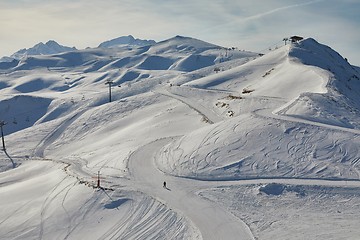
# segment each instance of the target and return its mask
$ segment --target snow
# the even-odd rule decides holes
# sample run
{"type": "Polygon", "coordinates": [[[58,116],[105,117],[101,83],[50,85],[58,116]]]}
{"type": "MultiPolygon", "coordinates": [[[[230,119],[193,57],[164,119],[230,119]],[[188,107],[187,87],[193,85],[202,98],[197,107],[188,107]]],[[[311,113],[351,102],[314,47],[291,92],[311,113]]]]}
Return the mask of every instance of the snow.
{"type": "Polygon", "coordinates": [[[357,239],[360,233],[358,229],[359,193],[358,188],[344,187],[334,187],[314,186],[275,184],[271,183],[269,184],[259,184],[251,185],[213,188],[201,193],[202,196],[223,206],[227,206],[236,216],[249,222],[249,226],[253,233],[256,239],[305,239],[309,237],[312,239],[357,239]]]}
{"type": "Polygon", "coordinates": [[[290,239],[358,239],[360,171],[359,68],[351,65],[335,51],[311,38],[276,49],[263,56],[256,53],[224,48],[192,38],[179,36],[146,46],[112,47],[132,38],[128,37],[107,41],[112,46],[21,58],[17,65],[4,65],[0,87],[0,121],[4,121],[6,151],[0,151],[0,226],[0,236],[5,239],[290,239]],[[113,81],[111,103],[108,99],[109,90],[105,82],[113,81]],[[96,187],[99,173],[101,188],[96,187]]]}

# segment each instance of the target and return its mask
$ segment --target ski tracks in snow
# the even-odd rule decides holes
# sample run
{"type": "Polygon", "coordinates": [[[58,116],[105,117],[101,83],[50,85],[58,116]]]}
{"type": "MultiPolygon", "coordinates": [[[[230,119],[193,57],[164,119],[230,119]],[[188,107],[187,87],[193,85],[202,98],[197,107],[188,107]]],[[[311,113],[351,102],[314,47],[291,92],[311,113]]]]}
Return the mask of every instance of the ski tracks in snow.
{"type": "Polygon", "coordinates": [[[52,131],[37,145],[33,152],[33,156],[44,158],[44,153],[45,149],[58,139],[61,135],[66,129],[69,126],[86,111],[82,110],[68,118],[60,124],[59,124],[57,128],[52,131]]]}
{"type": "MultiPolygon", "coordinates": [[[[71,183],[67,184],[64,186],[62,186],[64,181],[69,177],[65,176],[61,181],[59,181],[49,194],[48,194],[43,203],[41,208],[40,215],[39,237],[39,239],[43,239],[44,231],[44,226],[46,222],[45,220],[46,218],[46,213],[47,211],[50,207],[53,201],[58,197],[65,192],[65,195],[62,200],[62,207],[68,218],[69,218],[69,215],[64,206],[64,202],[66,198],[67,194],[76,183],[76,182],[72,181],[71,183]]],[[[69,224],[68,228],[69,230],[70,226],[69,224]]]]}
{"type": "Polygon", "coordinates": [[[177,100],[185,104],[192,109],[198,113],[203,117],[204,121],[209,123],[211,124],[224,120],[219,116],[213,111],[212,110],[205,107],[199,103],[196,103],[190,100],[189,99],[178,94],[172,93],[166,90],[157,90],[156,92],[160,94],[164,95],[177,100]]]}

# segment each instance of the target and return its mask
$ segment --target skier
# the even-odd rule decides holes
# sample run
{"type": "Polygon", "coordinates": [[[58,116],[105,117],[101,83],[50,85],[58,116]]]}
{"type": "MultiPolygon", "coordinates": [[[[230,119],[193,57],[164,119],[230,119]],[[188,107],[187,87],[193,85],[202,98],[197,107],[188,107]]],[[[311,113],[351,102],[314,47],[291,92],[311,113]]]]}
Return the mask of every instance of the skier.
{"type": "Polygon", "coordinates": [[[163,184],[163,188],[166,188],[166,182],[164,180],[163,184]]]}

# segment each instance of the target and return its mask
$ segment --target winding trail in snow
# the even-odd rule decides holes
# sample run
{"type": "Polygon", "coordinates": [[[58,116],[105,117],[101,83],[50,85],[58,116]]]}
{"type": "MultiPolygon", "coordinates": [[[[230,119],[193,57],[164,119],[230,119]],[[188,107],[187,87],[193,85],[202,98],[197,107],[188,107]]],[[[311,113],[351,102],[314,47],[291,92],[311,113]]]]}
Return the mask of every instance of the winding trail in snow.
{"type": "Polygon", "coordinates": [[[271,118],[284,121],[299,123],[303,123],[303,124],[316,126],[344,132],[352,133],[355,134],[360,135],[360,130],[356,129],[348,128],[334,125],[318,122],[308,120],[294,117],[290,116],[277,114],[280,110],[271,111],[271,109],[258,109],[252,112],[258,116],[267,118],[271,118]]]}
{"type": "Polygon", "coordinates": [[[169,139],[162,139],[153,142],[140,148],[132,154],[129,160],[129,167],[131,176],[139,190],[151,196],[170,207],[180,212],[190,219],[200,231],[203,239],[211,240],[214,239],[236,239],[253,240],[254,238],[248,226],[229,212],[216,204],[200,197],[196,193],[200,188],[201,182],[194,180],[175,177],[165,174],[156,168],[153,156],[162,146],[169,142],[169,139]],[[167,182],[167,188],[163,188],[163,181],[167,182]]]}

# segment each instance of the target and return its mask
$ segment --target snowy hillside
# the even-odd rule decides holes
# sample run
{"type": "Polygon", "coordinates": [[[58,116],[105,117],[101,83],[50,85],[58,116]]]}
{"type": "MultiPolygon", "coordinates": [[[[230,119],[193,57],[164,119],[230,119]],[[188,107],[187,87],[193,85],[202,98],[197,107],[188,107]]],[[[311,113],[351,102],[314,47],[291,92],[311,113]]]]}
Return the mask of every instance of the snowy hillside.
{"type": "Polygon", "coordinates": [[[3,210],[0,214],[0,235],[6,239],[260,239],[357,239],[360,234],[358,227],[360,204],[360,77],[359,68],[352,66],[334,50],[310,38],[278,48],[265,55],[221,47],[196,39],[179,36],[156,43],[129,47],[115,47],[132,41],[131,36],[108,41],[96,48],[22,58],[17,64],[1,65],[2,78],[0,84],[0,121],[7,123],[2,127],[5,135],[6,151],[0,151],[0,203],[3,210]]]}

